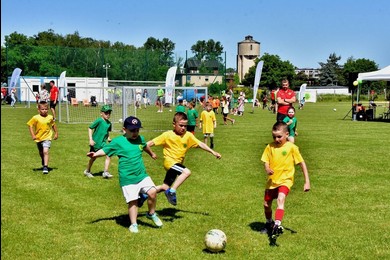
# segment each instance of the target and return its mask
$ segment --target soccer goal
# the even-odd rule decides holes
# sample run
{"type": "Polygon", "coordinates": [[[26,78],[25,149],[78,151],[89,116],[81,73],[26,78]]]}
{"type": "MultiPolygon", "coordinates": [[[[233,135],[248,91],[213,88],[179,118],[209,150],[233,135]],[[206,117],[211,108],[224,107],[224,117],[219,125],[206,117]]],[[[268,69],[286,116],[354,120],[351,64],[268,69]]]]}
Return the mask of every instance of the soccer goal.
{"type": "Polygon", "coordinates": [[[207,87],[174,87],[171,99],[163,98],[163,112],[159,113],[156,105],[157,97],[157,92],[161,87],[166,94],[167,90],[163,84],[159,85],[150,86],[151,83],[143,82],[145,84],[133,85],[130,84],[134,82],[116,81],[110,81],[108,88],[97,87],[93,88],[89,87],[81,88],[68,88],[68,94],[66,99],[59,103],[60,109],[59,118],[60,122],[82,124],[89,124],[100,116],[100,107],[105,104],[111,105],[113,109],[110,120],[113,124],[113,130],[120,130],[122,127],[122,121],[129,116],[136,116],[142,121],[143,131],[164,131],[172,129],[172,121],[176,106],[177,98],[183,99],[187,103],[193,100],[196,104],[196,108],[200,114],[203,108],[200,104],[200,98],[208,96],[207,87]]]}

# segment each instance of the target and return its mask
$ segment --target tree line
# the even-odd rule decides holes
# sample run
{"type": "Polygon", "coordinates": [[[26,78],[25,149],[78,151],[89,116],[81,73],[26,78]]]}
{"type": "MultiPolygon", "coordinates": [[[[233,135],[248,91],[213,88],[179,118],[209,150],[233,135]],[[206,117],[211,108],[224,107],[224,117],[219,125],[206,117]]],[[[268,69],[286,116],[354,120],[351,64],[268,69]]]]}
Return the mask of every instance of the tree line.
{"type": "MultiPolygon", "coordinates": [[[[280,85],[281,79],[288,78],[292,87],[298,87],[304,83],[323,86],[339,85],[353,87],[352,82],[357,78],[357,73],[378,70],[376,62],[366,59],[355,59],[351,56],[343,65],[339,64],[341,57],[334,53],[330,54],[326,62],[319,62],[319,78],[310,78],[303,73],[295,73],[296,67],[289,61],[283,61],[278,55],[265,53],[259,58],[255,60],[255,65],[249,69],[242,82],[239,82],[235,69],[225,67],[223,55],[224,51],[222,44],[212,39],[206,40],[200,40],[191,46],[190,58],[185,54],[179,55],[175,54],[175,44],[167,38],[160,40],[150,36],[141,47],[137,47],[119,42],[96,40],[86,37],[81,37],[77,31],[73,34],[61,35],[50,29],[31,37],[15,32],[5,37],[5,46],[1,46],[1,82],[7,82],[7,78],[12,74],[13,69],[17,67],[23,69],[23,75],[52,77],[57,76],[63,71],[67,71],[67,76],[74,77],[105,77],[107,72],[105,65],[109,65],[109,71],[110,79],[149,81],[165,81],[166,71],[172,66],[183,67],[185,62],[192,59],[200,61],[204,64],[200,67],[200,73],[214,73],[213,69],[204,65],[209,61],[217,61],[220,75],[230,75],[229,86],[236,86],[240,84],[250,88],[254,83],[256,64],[263,59],[264,64],[259,88],[271,89],[280,85]]],[[[370,89],[381,90],[386,84],[382,82],[364,82],[363,91],[370,89]]],[[[226,87],[225,82],[219,82],[210,87],[216,91],[226,87]]]]}

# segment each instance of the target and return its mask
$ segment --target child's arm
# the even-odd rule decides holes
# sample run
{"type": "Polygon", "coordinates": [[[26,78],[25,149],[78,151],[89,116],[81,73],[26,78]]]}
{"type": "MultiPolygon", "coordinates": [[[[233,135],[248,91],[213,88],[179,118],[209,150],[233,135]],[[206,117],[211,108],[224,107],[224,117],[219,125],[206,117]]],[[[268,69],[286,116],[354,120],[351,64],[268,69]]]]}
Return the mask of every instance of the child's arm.
{"type": "Polygon", "coordinates": [[[214,126],[215,129],[217,126],[216,119],[214,122],[213,120],[214,126]]]}
{"type": "Polygon", "coordinates": [[[156,158],[157,160],[157,155],[152,151],[148,145],[146,145],[143,150],[150,155],[151,158],[155,160],[156,158]]]}
{"type": "Polygon", "coordinates": [[[264,165],[265,170],[268,175],[271,175],[275,172],[269,167],[269,163],[267,162],[265,162],[264,165]]]}
{"type": "Polygon", "coordinates": [[[310,183],[309,176],[308,172],[307,167],[304,161],[299,164],[301,168],[304,175],[305,180],[304,187],[304,191],[307,192],[310,190],[310,183]]]}
{"type": "Polygon", "coordinates": [[[32,126],[29,126],[29,131],[31,135],[33,141],[34,139],[35,141],[36,137],[34,130],[32,126]]]}
{"type": "Polygon", "coordinates": [[[101,149],[96,152],[89,152],[88,151],[87,156],[91,158],[101,157],[106,155],[104,151],[101,149]]]}
{"type": "Polygon", "coordinates": [[[96,145],[95,144],[95,142],[92,137],[93,131],[93,129],[89,128],[88,129],[89,141],[89,145],[92,146],[96,145]]]}
{"type": "Polygon", "coordinates": [[[54,136],[53,139],[56,140],[58,139],[58,130],[56,124],[54,124],[52,128],[53,128],[54,132],[54,136]]]}
{"type": "Polygon", "coordinates": [[[149,148],[155,145],[153,141],[154,140],[151,140],[147,142],[147,147],[149,148]]]}
{"type": "Polygon", "coordinates": [[[206,144],[202,142],[200,142],[199,145],[199,147],[206,151],[207,151],[212,154],[218,159],[221,159],[221,155],[217,152],[216,152],[213,150],[208,146],[206,144]]]}

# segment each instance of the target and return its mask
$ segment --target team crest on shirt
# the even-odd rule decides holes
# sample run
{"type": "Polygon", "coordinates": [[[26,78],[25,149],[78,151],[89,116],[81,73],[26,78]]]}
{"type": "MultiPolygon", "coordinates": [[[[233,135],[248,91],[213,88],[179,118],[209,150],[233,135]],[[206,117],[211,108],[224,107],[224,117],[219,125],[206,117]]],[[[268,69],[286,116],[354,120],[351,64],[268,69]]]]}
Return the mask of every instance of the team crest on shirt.
{"type": "Polygon", "coordinates": [[[182,147],[187,148],[187,144],[186,143],[182,145],[184,146],[182,147]]]}
{"type": "Polygon", "coordinates": [[[141,151],[143,150],[143,146],[141,145],[139,145],[140,152],[141,151]]]}
{"type": "Polygon", "coordinates": [[[282,153],[283,156],[286,156],[287,155],[287,151],[285,149],[282,153]]]}

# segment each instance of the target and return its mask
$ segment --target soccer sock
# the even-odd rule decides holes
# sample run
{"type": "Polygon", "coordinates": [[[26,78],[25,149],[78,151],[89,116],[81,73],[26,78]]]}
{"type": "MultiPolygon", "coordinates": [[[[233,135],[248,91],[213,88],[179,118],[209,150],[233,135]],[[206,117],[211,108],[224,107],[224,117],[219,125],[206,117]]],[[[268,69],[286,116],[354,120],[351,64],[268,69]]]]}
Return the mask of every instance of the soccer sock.
{"type": "Polygon", "coordinates": [[[267,222],[270,221],[272,221],[272,211],[267,212],[266,210],[265,215],[267,222]]]}
{"type": "Polygon", "coordinates": [[[277,221],[281,222],[283,218],[284,214],[284,210],[282,209],[276,209],[275,216],[275,221],[277,221]]]}
{"type": "Polygon", "coordinates": [[[210,137],[210,144],[213,145],[213,137],[210,137]]]}

